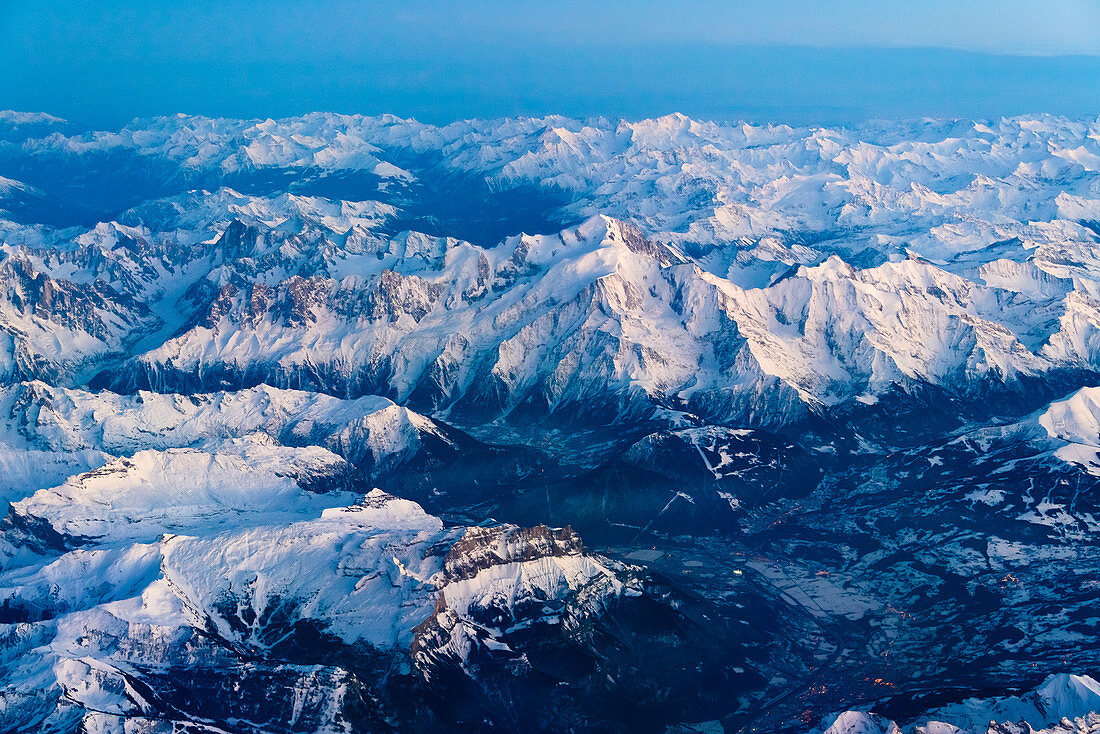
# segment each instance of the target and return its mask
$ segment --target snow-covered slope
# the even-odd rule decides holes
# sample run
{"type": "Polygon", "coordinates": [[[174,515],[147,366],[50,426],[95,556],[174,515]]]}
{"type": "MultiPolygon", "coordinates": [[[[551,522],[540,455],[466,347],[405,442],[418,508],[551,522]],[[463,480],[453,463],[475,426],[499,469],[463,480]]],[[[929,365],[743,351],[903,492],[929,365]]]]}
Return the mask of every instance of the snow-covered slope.
{"type": "Polygon", "coordinates": [[[819,265],[795,267],[771,287],[746,289],[705,271],[674,249],[644,239],[637,230],[614,220],[598,217],[555,237],[524,237],[487,250],[465,244],[426,255],[387,257],[357,274],[339,277],[354,261],[345,255],[330,268],[330,276],[230,279],[216,291],[207,277],[208,302],[189,331],[132,360],[108,383],[117,388],[191,389],[266,382],[354,395],[374,390],[426,409],[510,413],[518,408],[539,413],[575,409],[579,402],[610,401],[623,416],[646,404],[688,408],[711,417],[739,416],[767,425],[797,420],[801,414],[903,386],[924,385],[971,394],[1076,370],[1096,370],[1098,354],[1090,338],[1095,308],[1083,294],[984,285],[915,259],[858,269],[833,256],[819,265]]]}
{"type": "Polygon", "coordinates": [[[54,387],[41,382],[17,383],[0,390],[0,420],[5,429],[0,439],[10,447],[66,452],[94,450],[125,456],[144,448],[176,448],[217,446],[222,440],[261,432],[283,444],[293,446],[320,445],[334,451],[366,471],[392,469],[423,451],[449,447],[453,434],[429,419],[378,396],[366,396],[353,400],[341,400],[327,395],[277,389],[264,385],[235,392],[185,395],[141,392],[129,396],[54,387]]]}
{"type": "Polygon", "coordinates": [[[868,712],[847,711],[835,716],[826,728],[812,730],[826,734],[1012,734],[1019,732],[1042,734],[1086,734],[1100,730],[1100,683],[1088,676],[1057,674],[1049,677],[1038,687],[1020,696],[981,699],[975,698],[928,712],[909,725],[899,728],[895,722],[868,712]]]}
{"type": "MultiPolygon", "coordinates": [[[[907,260],[858,270],[835,256],[819,265],[795,267],[771,287],[746,289],[702,269],[677,250],[645,239],[635,228],[599,216],[555,237],[517,237],[490,249],[405,234],[375,254],[314,241],[305,250],[298,227],[289,234],[232,221],[213,246],[215,260],[229,259],[189,286],[174,308],[194,313],[179,334],[100,377],[99,382],[118,389],[207,390],[262,383],[355,396],[377,391],[426,410],[489,413],[577,411],[578,404],[601,400],[625,416],[654,405],[689,408],[708,416],[738,415],[763,425],[781,424],[854,398],[914,384],[975,393],[1076,370],[1093,370],[1098,356],[1090,341],[1092,305],[1076,292],[1016,289],[978,284],[924,261],[907,260]]],[[[125,282],[138,293],[151,288],[130,277],[125,282]]]]}
{"type": "Polygon", "coordinates": [[[589,215],[598,211],[638,220],[647,230],[698,243],[715,244],[779,233],[833,233],[839,229],[876,230],[857,239],[897,250],[916,244],[925,258],[967,249],[1029,231],[1042,233],[1046,222],[1096,218],[1097,122],[1038,116],[983,122],[936,120],[870,124],[847,130],[698,122],[677,114],[641,122],[577,121],[559,117],[464,122],[438,128],[389,116],[374,118],[315,114],[286,120],[244,121],[177,116],[135,122],[119,131],[42,137],[26,144],[31,155],[85,155],[121,151],[170,161],[185,171],[220,172],[265,169],[373,170],[380,177],[402,179],[411,174],[378,164],[380,158],[440,154],[451,169],[475,172],[507,185],[520,180],[563,189],[575,197],[571,208],[589,215]]]}
{"type": "Polygon", "coordinates": [[[318,514],[323,507],[351,501],[352,478],[345,460],[318,447],[292,448],[271,445],[270,440],[237,439],[209,452],[195,449],[144,450],[128,458],[117,459],[93,471],[77,475],[58,487],[42,490],[11,504],[7,521],[18,528],[24,528],[42,544],[72,547],[93,543],[133,542],[138,539],[151,540],[164,533],[185,533],[229,524],[286,522],[287,516],[318,514]]]}
{"type": "Polygon", "coordinates": [[[23,145],[29,161],[67,160],[68,164],[123,153],[179,169],[182,181],[249,183],[250,195],[219,187],[148,200],[118,218],[54,246],[14,249],[10,263],[69,288],[115,288],[121,295],[79,319],[13,304],[11,373],[22,378],[75,374],[88,362],[109,368],[100,383],[124,389],[211,390],[263,381],[351,396],[377,392],[430,411],[555,412],[597,399],[628,415],[652,403],[777,425],[901,385],[978,393],[1032,379],[1058,381],[1065,372],[1097,369],[1097,234],[1091,223],[1100,220],[1095,123],[1036,117],[977,123],[929,121],[834,130],[715,125],[674,116],[638,123],[579,123],[558,118],[461,123],[439,129],[400,119],[312,115],[292,120],[255,122],[176,117],[135,123],[116,133],[46,136],[23,145]],[[561,216],[582,223],[559,233],[481,245],[394,230],[419,205],[411,181],[441,175],[438,163],[414,176],[385,158],[417,168],[442,155],[451,174],[479,177],[502,191],[530,185],[570,194],[561,216]],[[296,175],[339,190],[332,178],[366,170],[405,189],[367,188],[368,201],[340,201],[278,190],[296,175]],[[34,340],[36,332],[64,346],[64,355],[34,340]],[[134,357],[119,371],[111,361],[124,349],[134,357]],[[120,313],[124,326],[102,311],[120,313]]]}
{"type": "Polygon", "coordinates": [[[1039,417],[1039,423],[1052,439],[1060,443],[1056,453],[1063,460],[1083,466],[1092,474],[1100,474],[1100,388],[1082,388],[1064,400],[1051,403],[1039,417]]]}
{"type": "Polygon", "coordinates": [[[92,132],[44,115],[0,114],[0,504],[0,731],[89,732],[621,731],[804,730],[825,712],[856,708],[821,723],[828,733],[986,731],[1095,728],[1092,678],[1052,678],[1034,694],[967,701],[976,692],[1017,691],[1056,669],[1096,674],[1100,424],[1100,122],[1037,115],[989,121],[921,120],[827,128],[711,123],[675,115],[635,122],[554,117],[467,121],[440,127],[397,118],[321,114],[267,121],[170,116],[92,132]],[[901,723],[865,712],[880,704],[901,723]]]}
{"type": "MultiPolygon", "coordinates": [[[[93,520],[75,504],[72,523],[98,532],[81,538],[85,546],[0,572],[0,587],[5,681],[0,709],[5,721],[56,729],[81,723],[85,731],[158,720],[226,726],[251,711],[264,717],[293,710],[285,725],[333,732],[386,714],[392,703],[376,699],[373,712],[344,707],[348,679],[386,695],[380,683],[362,678],[378,665],[395,675],[411,645],[419,675],[430,678],[442,660],[464,662],[480,648],[495,654],[508,649],[512,629],[558,625],[562,613],[600,615],[623,593],[642,594],[626,568],[583,554],[576,540],[546,528],[446,529],[417,505],[373,489],[360,503],[321,510],[301,497],[293,498],[255,462],[253,469],[237,468],[233,496],[242,499],[267,485],[267,497],[252,496],[252,502],[273,509],[261,517],[224,509],[212,514],[207,502],[216,492],[224,505],[228,487],[218,487],[184,503],[145,504],[139,512],[131,500],[138,490],[116,492],[113,511],[93,520]],[[346,658],[346,668],[295,668],[278,663],[297,648],[317,654],[319,644],[346,658]],[[256,671],[233,698],[216,699],[217,679],[241,664],[256,671]],[[205,683],[164,679],[160,672],[183,664],[213,678],[205,683]],[[292,506],[297,517],[275,517],[292,506]],[[184,529],[199,536],[160,533],[184,529]],[[171,517],[191,518],[185,528],[171,517]],[[264,679],[276,683],[252,692],[264,679]]],[[[97,502],[106,483],[122,480],[104,473],[83,479],[87,501],[97,502]]],[[[213,473],[193,475],[198,486],[214,486],[213,473]]],[[[38,500],[15,509],[21,514],[46,502],[38,500]]],[[[148,457],[138,456],[133,471],[139,471],[148,457]]],[[[171,480],[156,485],[172,492],[171,480]]]]}

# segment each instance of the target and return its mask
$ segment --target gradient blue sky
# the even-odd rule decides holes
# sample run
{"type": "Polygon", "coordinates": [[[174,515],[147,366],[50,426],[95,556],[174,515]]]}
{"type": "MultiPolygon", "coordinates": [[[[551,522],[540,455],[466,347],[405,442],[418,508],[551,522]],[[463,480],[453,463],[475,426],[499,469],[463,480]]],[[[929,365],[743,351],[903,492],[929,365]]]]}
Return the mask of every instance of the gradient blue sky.
{"type": "Polygon", "coordinates": [[[406,0],[402,2],[251,0],[116,0],[112,1],[0,0],[0,108],[46,111],[93,125],[116,125],[138,116],[183,112],[236,116],[283,116],[317,109],[374,114],[386,111],[438,123],[465,117],[550,113],[642,117],[680,111],[696,117],[834,123],[869,117],[956,116],[982,117],[1044,111],[1075,116],[1100,114],[1100,0],[818,0],[576,1],[406,0]]]}

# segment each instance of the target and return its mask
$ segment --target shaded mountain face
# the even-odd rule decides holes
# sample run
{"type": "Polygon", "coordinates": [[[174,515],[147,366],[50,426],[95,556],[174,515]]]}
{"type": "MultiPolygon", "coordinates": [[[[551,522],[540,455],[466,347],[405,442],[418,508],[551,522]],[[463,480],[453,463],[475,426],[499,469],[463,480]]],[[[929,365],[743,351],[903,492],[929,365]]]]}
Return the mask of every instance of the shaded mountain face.
{"type": "Polygon", "coordinates": [[[1100,494],[1100,123],[1047,117],[871,124],[846,130],[711,124],[676,115],[637,123],[547,118],[465,122],[438,128],[406,120],[317,114],[275,122],[176,117],[137,121],[119,131],[82,132],[50,116],[0,113],[0,129],[0,585],[0,732],[675,731],[964,732],[1095,729],[1100,494]]]}

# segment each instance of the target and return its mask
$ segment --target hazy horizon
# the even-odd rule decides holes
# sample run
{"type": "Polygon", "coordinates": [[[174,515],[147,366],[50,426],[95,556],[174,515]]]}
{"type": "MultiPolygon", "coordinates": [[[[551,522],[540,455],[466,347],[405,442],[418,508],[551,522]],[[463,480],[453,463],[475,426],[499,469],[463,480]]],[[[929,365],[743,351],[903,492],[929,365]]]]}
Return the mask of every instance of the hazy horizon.
{"type": "Polygon", "coordinates": [[[149,7],[127,0],[108,1],[93,9],[54,0],[30,6],[0,6],[0,25],[13,30],[0,53],[0,108],[47,112],[89,127],[117,127],[136,117],[182,113],[243,118],[285,117],[315,111],[368,114],[391,113],[435,124],[470,118],[557,114],[573,117],[650,118],[677,111],[701,119],[837,124],[873,118],[962,117],[983,119],[1041,112],[1077,117],[1100,114],[1100,33],[1100,4],[1082,0],[1045,3],[922,3],[919,11],[904,5],[846,0],[824,7],[792,0],[760,8],[747,3],[698,2],[681,8],[665,2],[561,4],[473,2],[457,7],[429,0],[400,3],[223,3],[198,6],[172,1],[149,7]]]}

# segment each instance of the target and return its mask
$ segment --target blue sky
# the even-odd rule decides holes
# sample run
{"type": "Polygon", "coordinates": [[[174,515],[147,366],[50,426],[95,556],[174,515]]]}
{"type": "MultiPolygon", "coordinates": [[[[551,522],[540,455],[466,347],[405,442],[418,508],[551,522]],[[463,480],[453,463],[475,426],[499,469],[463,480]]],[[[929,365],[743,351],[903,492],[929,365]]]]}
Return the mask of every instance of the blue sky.
{"type": "Polygon", "coordinates": [[[870,117],[955,116],[982,117],[1044,111],[1075,116],[1100,114],[1100,0],[918,0],[624,1],[438,1],[181,0],[80,2],[0,0],[0,108],[42,110],[94,125],[117,125],[133,117],[180,112],[237,116],[283,116],[318,109],[374,114],[386,111],[438,123],[465,117],[560,112],[568,115],[646,117],[679,110],[695,117],[833,123],[870,117]]]}

